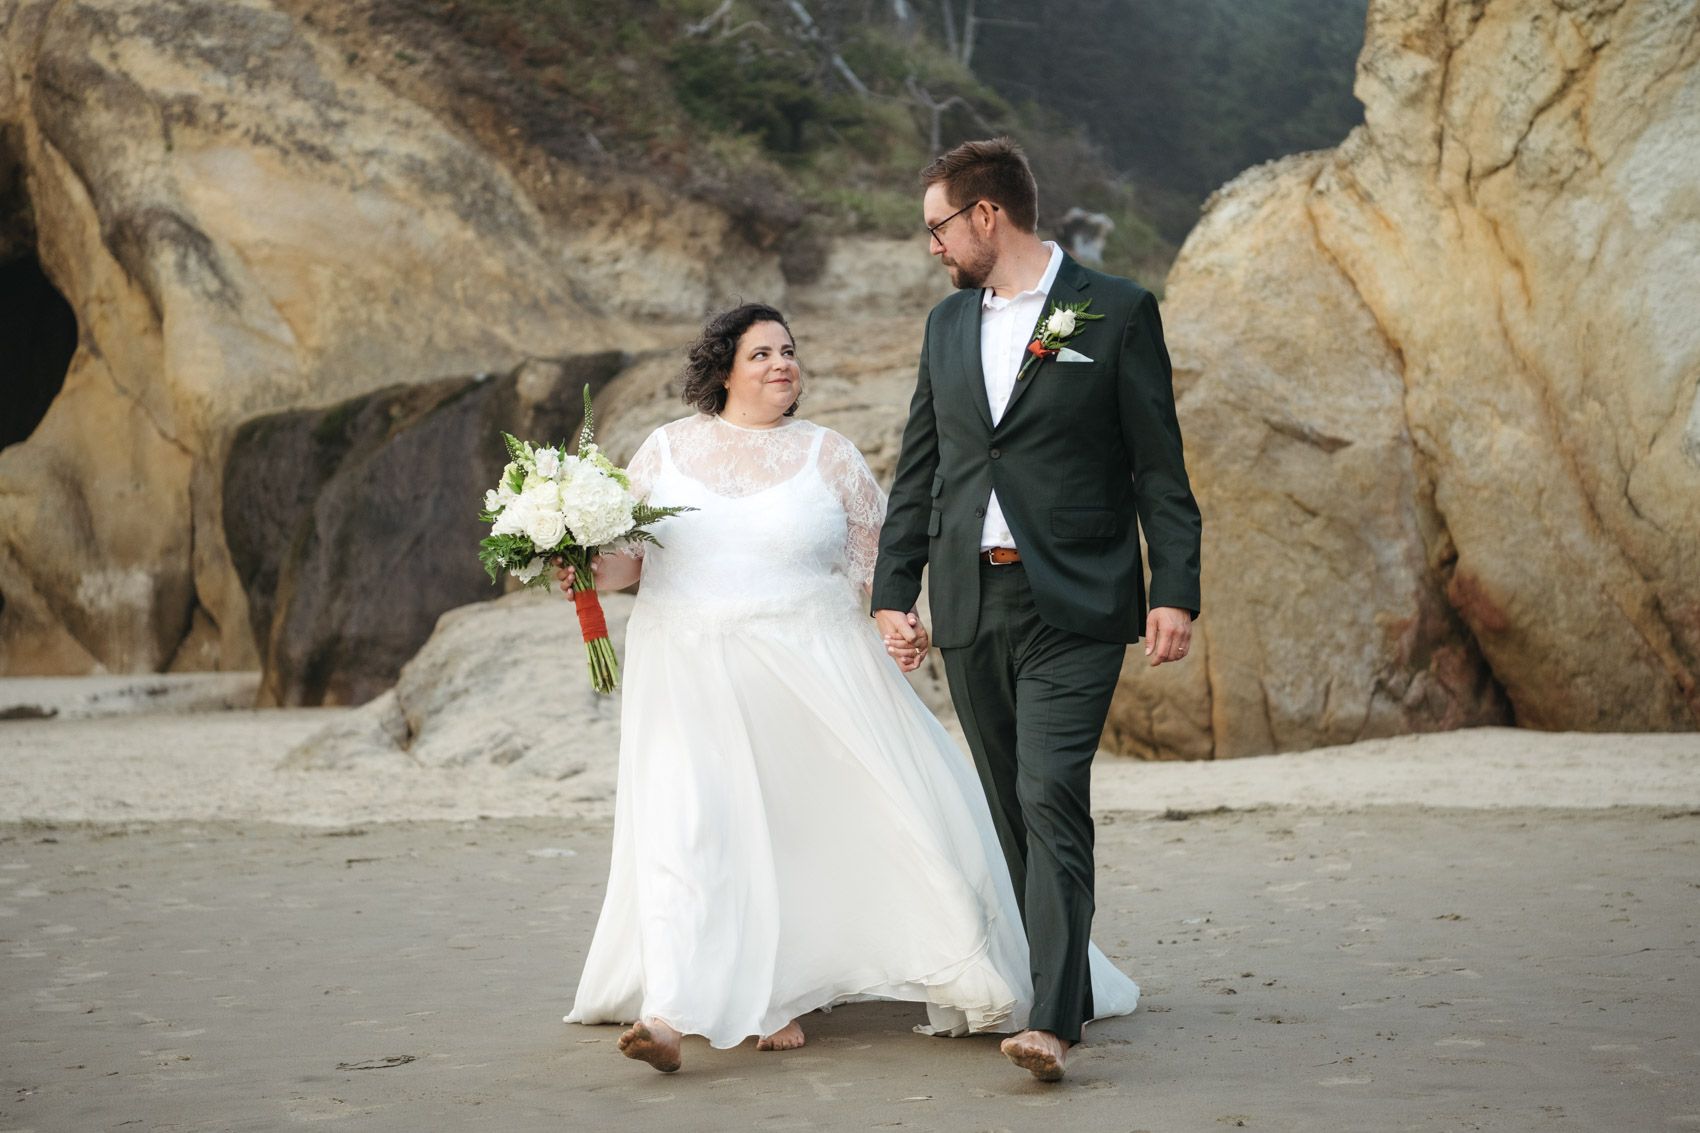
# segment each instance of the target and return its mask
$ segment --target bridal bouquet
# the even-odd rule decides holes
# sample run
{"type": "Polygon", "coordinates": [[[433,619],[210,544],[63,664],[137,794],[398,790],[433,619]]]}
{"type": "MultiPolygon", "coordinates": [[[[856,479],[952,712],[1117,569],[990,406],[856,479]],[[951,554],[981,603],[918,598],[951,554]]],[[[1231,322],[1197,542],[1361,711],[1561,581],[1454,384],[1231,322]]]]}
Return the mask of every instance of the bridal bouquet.
{"type": "Polygon", "coordinates": [[[551,579],[546,569],[555,558],[575,568],[573,597],[587,653],[592,685],[600,693],[611,693],[618,684],[618,668],[589,562],[598,552],[656,540],[647,527],[656,521],[692,509],[680,507],[652,507],[633,498],[626,472],[612,463],[595,444],[591,395],[587,384],[584,391],[584,414],[575,456],[567,452],[567,443],[541,447],[502,433],[510,458],[497,487],[486,493],[480,519],[493,525],[481,542],[479,557],[494,583],[505,569],[526,586],[549,586],[551,579]]]}

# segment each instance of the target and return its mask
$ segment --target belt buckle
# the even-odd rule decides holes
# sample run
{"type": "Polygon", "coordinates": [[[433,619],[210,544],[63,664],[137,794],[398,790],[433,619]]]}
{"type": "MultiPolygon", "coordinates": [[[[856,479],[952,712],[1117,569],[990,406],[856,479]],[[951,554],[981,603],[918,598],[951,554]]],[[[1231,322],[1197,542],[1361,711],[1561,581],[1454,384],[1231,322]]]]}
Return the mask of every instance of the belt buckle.
{"type": "Polygon", "coordinates": [[[1020,561],[1019,556],[1001,561],[995,557],[1002,548],[993,548],[982,552],[981,558],[989,565],[1001,567],[1012,565],[1020,561]]]}

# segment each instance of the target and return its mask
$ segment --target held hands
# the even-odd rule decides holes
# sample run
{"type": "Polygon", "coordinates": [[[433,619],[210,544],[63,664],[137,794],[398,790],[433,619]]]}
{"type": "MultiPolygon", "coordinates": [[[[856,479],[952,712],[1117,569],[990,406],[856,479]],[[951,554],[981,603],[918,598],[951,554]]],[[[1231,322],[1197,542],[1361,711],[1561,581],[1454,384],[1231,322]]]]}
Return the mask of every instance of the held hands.
{"type": "Polygon", "coordinates": [[[916,613],[882,609],[874,613],[887,651],[904,673],[913,672],[923,662],[930,647],[930,638],[916,613]]]}
{"type": "Polygon", "coordinates": [[[1152,668],[1168,661],[1182,660],[1189,651],[1192,628],[1191,614],[1186,610],[1173,607],[1155,607],[1149,611],[1146,625],[1144,649],[1152,668]]]}
{"type": "MultiPolygon", "coordinates": [[[[596,589],[604,591],[621,590],[633,585],[640,576],[642,559],[621,554],[599,555],[593,557],[590,564],[596,589]]],[[[573,566],[564,564],[558,557],[554,561],[556,568],[555,575],[562,593],[571,598],[576,571],[573,566]]]]}

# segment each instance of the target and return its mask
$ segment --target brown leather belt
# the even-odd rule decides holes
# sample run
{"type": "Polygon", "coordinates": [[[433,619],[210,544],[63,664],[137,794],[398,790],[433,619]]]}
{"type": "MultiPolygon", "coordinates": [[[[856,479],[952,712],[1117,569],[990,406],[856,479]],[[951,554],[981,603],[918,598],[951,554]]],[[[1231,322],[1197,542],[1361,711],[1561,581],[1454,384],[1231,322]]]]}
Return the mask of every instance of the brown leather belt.
{"type": "Polygon", "coordinates": [[[982,562],[993,565],[1009,565],[1021,562],[1021,555],[1016,549],[999,547],[982,551],[979,556],[982,562]]]}

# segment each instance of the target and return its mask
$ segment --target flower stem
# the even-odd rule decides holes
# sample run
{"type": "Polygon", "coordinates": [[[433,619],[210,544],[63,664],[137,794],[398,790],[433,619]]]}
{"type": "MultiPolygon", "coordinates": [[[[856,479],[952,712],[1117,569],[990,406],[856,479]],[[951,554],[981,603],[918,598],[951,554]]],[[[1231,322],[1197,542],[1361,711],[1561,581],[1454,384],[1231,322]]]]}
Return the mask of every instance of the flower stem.
{"type": "MultiPolygon", "coordinates": [[[[618,687],[619,673],[617,660],[610,639],[604,634],[584,642],[592,686],[597,693],[610,694],[618,687]]],[[[595,591],[594,576],[588,564],[588,557],[582,548],[575,548],[563,557],[574,567],[573,587],[576,592],[595,591]]],[[[581,630],[586,616],[580,609],[581,630]]]]}

